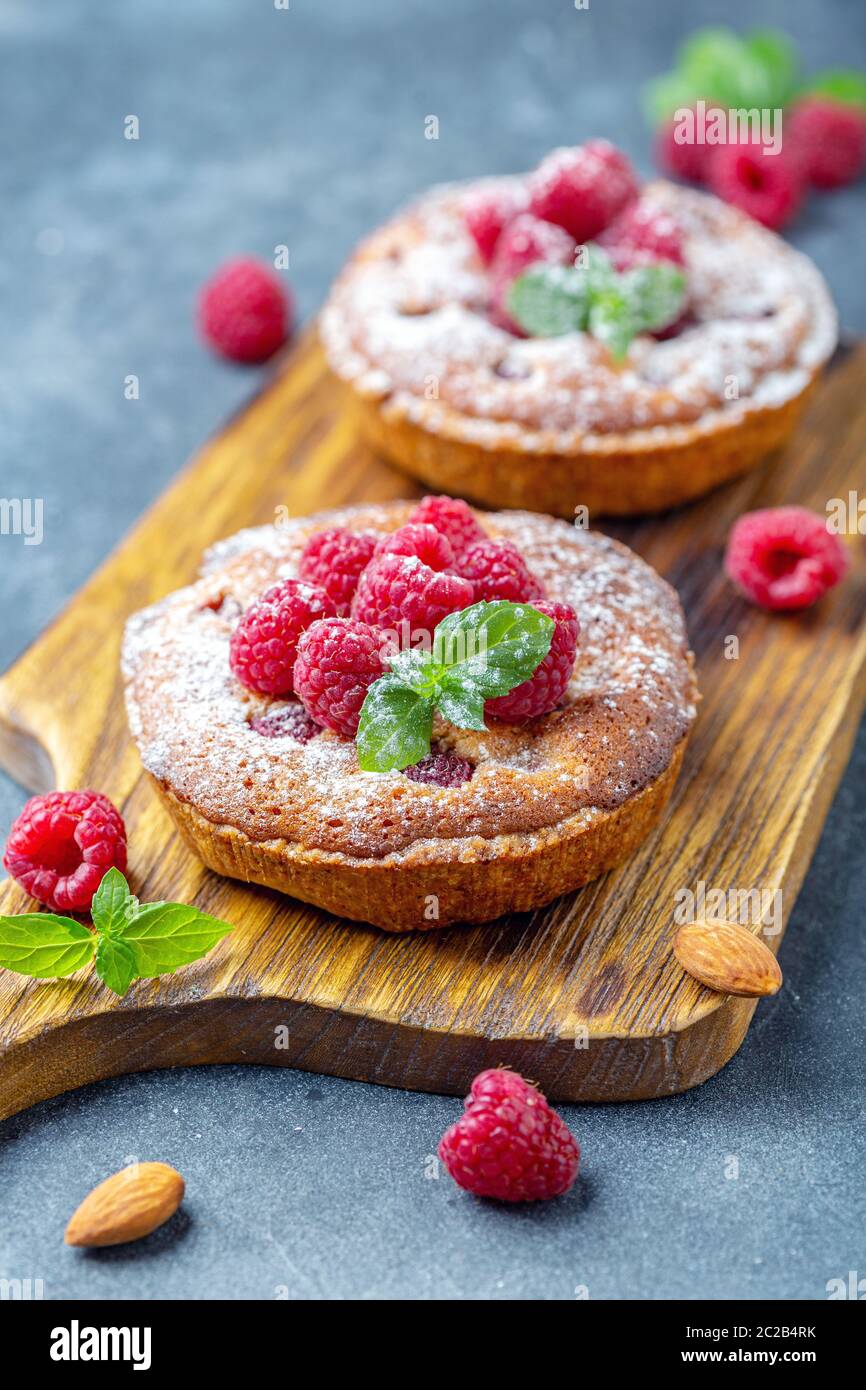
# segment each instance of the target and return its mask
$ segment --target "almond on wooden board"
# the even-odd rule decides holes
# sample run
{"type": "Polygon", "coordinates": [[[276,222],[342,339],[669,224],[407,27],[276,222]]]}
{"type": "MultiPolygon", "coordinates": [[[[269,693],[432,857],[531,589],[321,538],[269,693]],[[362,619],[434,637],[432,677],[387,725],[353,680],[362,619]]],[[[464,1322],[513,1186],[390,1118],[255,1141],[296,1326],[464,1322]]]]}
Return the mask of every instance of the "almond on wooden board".
{"type": "Polygon", "coordinates": [[[167,1220],[178,1208],[183,1198],[185,1189],[184,1179],[174,1168],[160,1162],[145,1162],[127,1167],[109,1177],[90,1192],[71,1217],[65,1232],[65,1243],[72,1246],[97,1247],[121,1244],[146,1236],[167,1220]]]}
{"type": "Polygon", "coordinates": [[[683,969],[706,986],[721,993],[751,997],[760,997],[776,993],[782,984],[782,973],[777,961],[765,943],[741,924],[698,921],[682,926],[675,937],[674,952],[683,969]]]}

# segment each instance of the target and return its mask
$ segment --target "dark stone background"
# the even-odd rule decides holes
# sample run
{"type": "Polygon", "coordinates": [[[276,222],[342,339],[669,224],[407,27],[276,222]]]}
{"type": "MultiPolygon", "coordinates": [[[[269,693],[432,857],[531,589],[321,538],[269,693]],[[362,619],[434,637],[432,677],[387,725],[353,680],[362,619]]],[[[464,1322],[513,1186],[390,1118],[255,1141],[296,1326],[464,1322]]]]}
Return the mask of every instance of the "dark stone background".
{"type": "MultiPolygon", "coordinates": [[[[293,0],[285,13],[268,0],[66,0],[62,6],[7,0],[0,7],[0,86],[2,155],[0,425],[3,495],[45,497],[45,543],[0,537],[1,668],[29,643],[205,437],[256,387],[257,374],[218,363],[197,344],[190,311],[198,284],[227,254],[289,244],[300,314],[310,316],[356,238],[416,190],[438,179],[528,168],[552,145],[606,133],[650,171],[638,88],[669,63],[674,45],[694,25],[731,19],[728,5],[596,0],[582,13],[566,0],[293,0]],[[122,120],[139,115],[141,140],[122,139],[122,120]],[[141,400],[124,400],[126,374],[140,375],[141,400]],[[439,115],[439,142],[422,138],[425,115],[439,115]]],[[[586,1156],[578,1190],[547,1209],[506,1210],[472,1201],[447,1180],[425,1181],[424,1163],[460,1102],[277,1070],[196,1069],[110,1081],[43,1105],[0,1125],[0,1277],[44,1278],[47,1297],[272,1297],[281,1285],[295,1298],[571,1298],[585,1284],[592,1298],[824,1298],[826,1280],[866,1266],[863,1238],[863,1046],[866,738],[861,738],[781,949],[786,989],[762,1006],[738,1058],[704,1087],[671,1101],[566,1110],[586,1156]],[[61,1246],[63,1224],[82,1194],[133,1155],[174,1162],[189,1182],[184,1217],[136,1248],[86,1255],[61,1246]],[[724,1179],[728,1155],[739,1157],[740,1179],[724,1179]]],[[[822,265],[850,329],[866,328],[862,186],[812,203],[790,235],[822,265]]],[[[809,68],[866,61],[866,10],[858,0],[792,0],[743,6],[744,22],[785,26],[800,42],[809,68]]],[[[0,777],[0,834],[18,812],[24,793],[0,777]]]]}

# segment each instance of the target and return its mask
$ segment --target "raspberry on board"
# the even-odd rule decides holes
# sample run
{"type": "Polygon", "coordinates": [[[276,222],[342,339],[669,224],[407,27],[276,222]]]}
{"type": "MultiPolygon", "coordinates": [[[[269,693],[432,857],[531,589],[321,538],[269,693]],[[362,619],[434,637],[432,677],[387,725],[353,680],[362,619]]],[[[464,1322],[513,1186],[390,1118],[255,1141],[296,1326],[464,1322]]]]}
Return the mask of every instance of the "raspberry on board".
{"type": "Polygon", "coordinates": [[[27,893],[54,911],[60,913],[87,913],[104,874],[113,867],[125,872],[127,861],[126,829],[120,814],[108,798],[93,790],[55,792],[30,797],[11,829],[3,858],[3,866],[27,893]]]}
{"type": "Polygon", "coordinates": [[[760,143],[734,143],[716,148],[709,170],[709,182],[712,190],[718,197],[745,212],[770,229],[777,230],[786,225],[798,211],[803,200],[805,188],[803,172],[798,161],[783,150],[773,155],[760,143]]]}
{"type": "Polygon", "coordinates": [[[333,617],[320,620],[307,629],[300,639],[294,669],[295,689],[311,718],[324,727],[350,738],[356,735],[362,706],[369,686],[387,671],[382,656],[382,634],[366,623],[350,618],[333,617]]]}
{"type": "Polygon", "coordinates": [[[821,97],[804,97],[785,114],[784,135],[785,146],[800,163],[806,178],[812,185],[820,189],[838,188],[855,180],[866,166],[866,114],[857,108],[821,97]]]}
{"type": "Polygon", "coordinates": [[[198,317],[200,330],[205,341],[223,356],[238,362],[256,363],[266,360],[284,343],[290,330],[292,310],[289,294],[282,282],[270,267],[254,258],[243,257],[227,261],[204,285],[199,296],[198,317]]]}
{"type": "Polygon", "coordinates": [[[534,608],[552,618],[555,624],[550,650],[531,678],[506,695],[485,701],[485,716],[511,723],[522,723],[554,710],[562,700],[573,671],[580,627],[577,615],[568,604],[543,600],[532,603],[534,608]]]}
{"type": "Polygon", "coordinates": [[[351,531],[345,528],[335,527],[316,533],[307,541],[299,561],[298,572],[301,579],[322,589],[331,598],[337,616],[347,616],[360,575],[372,558],[379,538],[373,533],[351,531]]]}
{"type": "Polygon", "coordinates": [[[724,562],[726,573],[743,594],[753,602],[772,611],[798,610],[813,604],[841,580],[849,565],[848,552],[839,536],[828,531],[825,518],[798,505],[747,512],[737,520],[729,535],[724,562]]]}
{"type": "Polygon", "coordinates": [[[544,590],[540,581],[529,569],[520,551],[508,541],[485,540],[469,548],[460,561],[460,573],[474,585],[474,602],[503,600],[531,603],[544,597],[544,590]]]}
{"type": "Polygon", "coordinates": [[[250,728],[255,732],[267,738],[289,737],[302,744],[320,733],[321,727],[312,719],[303,705],[299,702],[293,702],[280,709],[251,719],[250,728]]]}
{"type": "Polygon", "coordinates": [[[537,1088],[509,1069],[486,1070],[474,1078],[462,1117],[446,1131],[438,1147],[439,1157],[456,1184],[477,1196],[512,1202],[547,1200],[568,1192],[577,1178],[581,1149],[564,1122],[537,1088]]]}
{"type": "Polygon", "coordinates": [[[409,524],[422,523],[431,525],[448,539],[455,559],[459,558],[465,549],[477,541],[484,539],[486,535],[468,504],[462,500],[443,495],[426,495],[409,516],[409,524]]]}
{"type": "Polygon", "coordinates": [[[460,786],[472,779],[474,769],[473,764],[466,759],[460,757],[438,743],[434,743],[429,754],[425,755],[419,762],[403,769],[404,775],[416,782],[429,784],[444,788],[460,786]]]}
{"type": "Polygon", "coordinates": [[[525,209],[527,199],[526,190],[481,187],[466,195],[463,205],[463,214],[467,228],[476,244],[483,263],[487,265],[491,262],[499,238],[506,225],[521,211],[525,209]]]}
{"type": "Polygon", "coordinates": [[[457,575],[435,571],[416,557],[385,553],[373,561],[362,574],[352,607],[352,617],[387,631],[393,645],[401,648],[423,642],[429,650],[434,629],[445,616],[469,606],[475,601],[472,582],[457,575]]]}
{"type": "Polygon", "coordinates": [[[397,554],[417,557],[436,572],[452,568],[454,561],[453,551],[446,535],[431,524],[422,522],[410,522],[392,533],[382,538],[377,544],[375,552],[377,556],[384,554],[397,554]]]}
{"type": "Polygon", "coordinates": [[[237,679],[249,689],[268,695],[286,695],[292,692],[292,673],[300,637],[304,630],[321,618],[335,615],[335,606],[325,590],[299,580],[287,579],[269,589],[247,608],[234,630],[230,642],[230,666],[237,679]]]}
{"type": "Polygon", "coordinates": [[[595,238],[638,193],[638,181],[628,158],[606,140],[591,140],[578,147],[556,149],[547,156],[530,177],[530,211],[537,217],[562,226],[579,244],[595,238]]]}

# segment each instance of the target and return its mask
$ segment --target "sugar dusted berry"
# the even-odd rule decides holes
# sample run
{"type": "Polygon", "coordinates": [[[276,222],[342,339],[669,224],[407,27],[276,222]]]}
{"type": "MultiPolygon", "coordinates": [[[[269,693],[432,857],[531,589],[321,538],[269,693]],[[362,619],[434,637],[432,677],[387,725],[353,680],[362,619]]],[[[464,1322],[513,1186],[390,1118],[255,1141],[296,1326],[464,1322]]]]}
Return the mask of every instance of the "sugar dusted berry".
{"type": "Polygon", "coordinates": [[[350,618],[333,618],[320,620],[307,629],[300,639],[294,670],[295,689],[310,716],[319,724],[352,739],[357,732],[361,708],[370,685],[384,674],[386,669],[382,655],[382,634],[366,623],[350,618]]]}
{"type": "Polygon", "coordinates": [[[537,217],[562,226],[579,244],[595,238],[637,194],[638,184],[635,173],[627,157],[606,140],[591,140],[579,147],[556,149],[544,159],[530,178],[530,211],[537,217]]]}
{"type": "Polygon", "coordinates": [[[233,632],[230,643],[230,665],[237,679],[249,689],[268,695],[286,695],[292,692],[292,672],[301,634],[315,621],[335,614],[335,605],[323,589],[299,580],[287,579],[269,589],[245,611],[233,632]]]}
{"type": "Polygon", "coordinates": [[[462,500],[448,496],[429,495],[424,497],[410,515],[409,523],[425,523],[431,525],[448,539],[455,558],[459,558],[465,549],[476,541],[484,539],[486,535],[468,504],[462,500]]]}
{"type": "Polygon", "coordinates": [[[522,213],[511,222],[500,237],[491,266],[491,293],[490,316],[495,324],[516,335],[521,335],[521,331],[508,312],[506,302],[508,291],[515,278],[530,266],[541,262],[553,264],[570,264],[574,259],[575,243],[566,231],[550,222],[546,222],[528,213],[522,213]]]}
{"type": "Polygon", "coordinates": [[[747,598],[762,607],[776,611],[802,609],[814,603],[839,582],[848,568],[848,553],[839,536],[828,531],[825,518],[798,505],[758,510],[741,516],[730,532],[725,557],[725,568],[729,577],[747,598]]]}
{"type": "Polygon", "coordinates": [[[855,107],[816,96],[802,98],[784,117],[784,145],[802,165],[806,179],[814,186],[821,189],[832,189],[848,184],[857,178],[866,166],[866,113],[855,107]]]}
{"type": "Polygon", "coordinates": [[[437,786],[444,789],[460,786],[471,780],[474,770],[472,763],[439,744],[433,744],[431,751],[416,764],[404,768],[404,775],[416,782],[437,786]]]}
{"type": "Polygon", "coordinates": [[[320,732],[320,726],[312,719],[303,705],[299,702],[291,702],[279,709],[254,718],[250,722],[251,730],[266,738],[290,737],[297,742],[304,744],[320,732]]]}
{"type": "Polygon", "coordinates": [[[199,324],[202,337],[223,356],[239,362],[258,363],[270,357],[286,340],[291,324],[291,306],[288,294],[282,282],[270,267],[254,258],[243,257],[227,261],[202,288],[198,308],[199,324]]]}
{"type": "Polygon", "coordinates": [[[434,629],[447,614],[467,607],[474,602],[474,591],[471,582],[459,576],[433,570],[416,557],[396,554],[386,554],[374,560],[361,577],[352,608],[353,617],[387,630],[397,645],[431,643],[434,629]]]}
{"type": "Polygon", "coordinates": [[[608,253],[619,271],[629,269],[635,265],[667,261],[679,265],[685,264],[682,232],[675,218],[668,212],[649,200],[639,199],[628,206],[600,236],[598,240],[608,253]]]}
{"type": "Polygon", "coordinates": [[[411,522],[384,537],[378,542],[375,552],[377,556],[385,554],[396,554],[416,557],[435,571],[450,569],[454,563],[453,551],[447,536],[429,523],[419,522],[411,522]]]}
{"type": "Polygon", "coordinates": [[[317,532],[308,540],[301,555],[298,570],[301,579],[322,589],[331,599],[337,615],[344,616],[348,614],[361,572],[371,560],[377,543],[377,535],[367,532],[354,532],[342,527],[336,527],[317,532]]]}
{"type": "Polygon", "coordinates": [[[527,195],[524,189],[494,183],[480,186],[467,194],[463,204],[463,213],[466,225],[475,242],[484,265],[490,264],[500,236],[505,227],[526,205],[527,195]]]}
{"type": "Polygon", "coordinates": [[[474,1078],[462,1117],[448,1129],[439,1144],[438,1155],[457,1185],[478,1196],[509,1202],[545,1200],[565,1194],[577,1179],[580,1157],[579,1146],[565,1124],[538,1089],[508,1068],[486,1070],[474,1078]]]}
{"type": "Polygon", "coordinates": [[[549,652],[531,677],[506,695],[485,701],[485,717],[512,723],[522,723],[551,711],[559,705],[564,695],[573,671],[580,628],[577,615],[568,604],[543,600],[532,603],[532,607],[552,618],[555,625],[549,652]]]}
{"type": "Polygon", "coordinates": [[[529,569],[519,550],[509,542],[494,540],[485,540],[471,547],[464,554],[460,563],[460,573],[474,584],[474,602],[502,600],[531,603],[544,597],[544,590],[540,581],[529,569]]]}
{"type": "Polygon", "coordinates": [[[764,225],[775,230],[781,229],[794,217],[802,202],[805,188],[803,172],[798,161],[783,150],[772,155],[761,143],[727,144],[717,149],[710,164],[709,181],[712,191],[719,197],[748,214],[764,225]]]}
{"type": "Polygon", "coordinates": [[[127,860],[126,830],[120,814],[108,798],[92,790],[60,791],[31,797],[11,828],[3,858],[4,868],[31,896],[57,913],[87,913],[104,874],[113,867],[125,872],[127,860]]]}

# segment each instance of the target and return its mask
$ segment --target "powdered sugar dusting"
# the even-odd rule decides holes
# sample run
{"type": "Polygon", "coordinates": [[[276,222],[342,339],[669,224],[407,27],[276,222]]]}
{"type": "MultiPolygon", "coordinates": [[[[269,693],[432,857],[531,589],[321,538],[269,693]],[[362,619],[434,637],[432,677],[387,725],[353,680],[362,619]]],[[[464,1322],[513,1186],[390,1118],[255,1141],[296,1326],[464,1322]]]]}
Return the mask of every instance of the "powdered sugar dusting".
{"type": "Polygon", "coordinates": [[[582,620],[578,656],[565,707],[522,730],[499,724],[482,733],[458,730],[437,719],[435,737],[476,768],[471,782],[444,790],[400,775],[361,772],[353,743],[325,730],[303,744],[290,737],[265,737],[250,728],[251,719],[283,706],[241,688],[228,667],[229,637],[240,613],[270,582],[294,574],[306,537],[330,524],[384,533],[406,522],[412,502],[353,508],[241,533],[209,551],[201,580],[130,619],[123,654],[130,726],[148,771],[215,823],[236,825],[254,839],[280,839],[317,851],[359,858],[445,854],[447,844],[471,845],[471,854],[505,834],[543,836],[575,816],[584,823],[623,801],[663,772],[694,718],[695,687],[682,612],[674,592],[642,561],[615,541],[527,513],[478,514],[487,532],[517,544],[553,599],[572,603],[582,620]]]}

